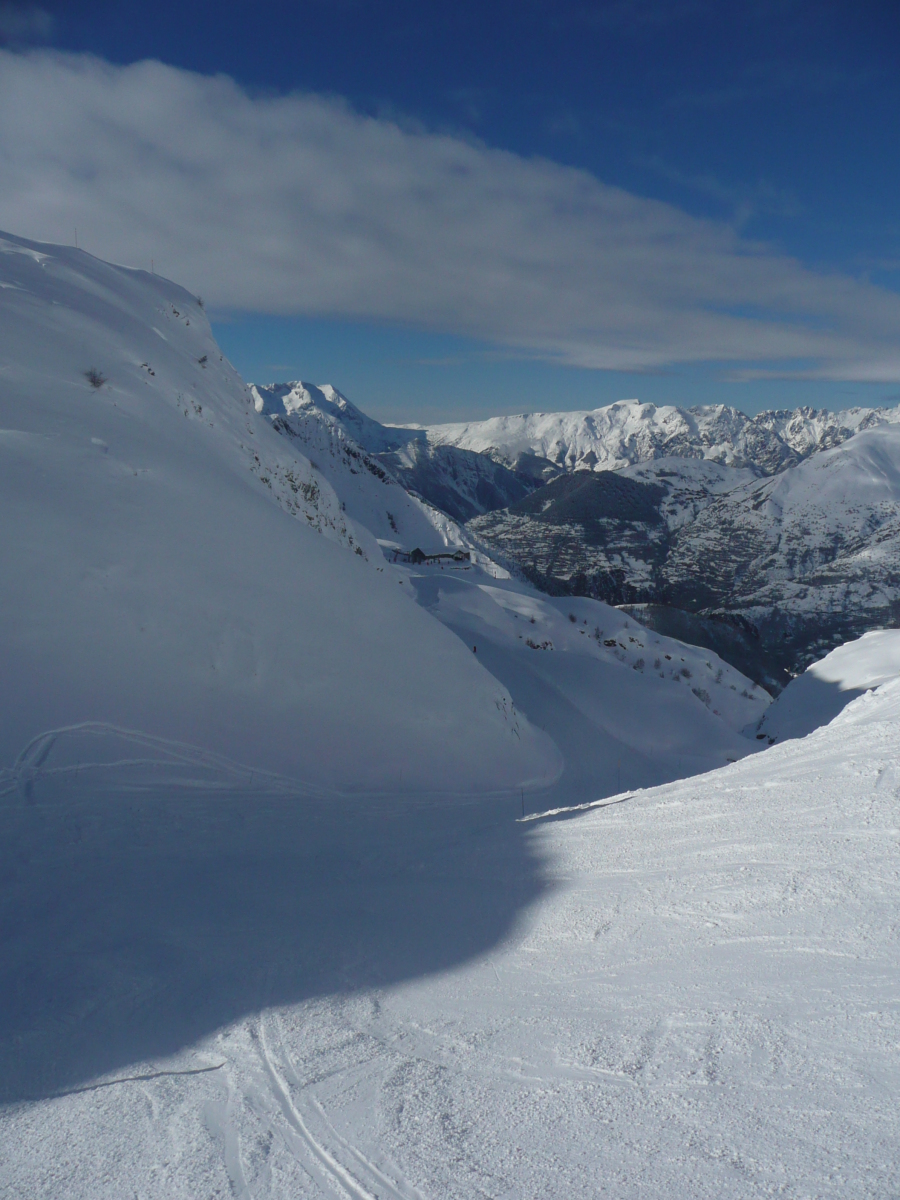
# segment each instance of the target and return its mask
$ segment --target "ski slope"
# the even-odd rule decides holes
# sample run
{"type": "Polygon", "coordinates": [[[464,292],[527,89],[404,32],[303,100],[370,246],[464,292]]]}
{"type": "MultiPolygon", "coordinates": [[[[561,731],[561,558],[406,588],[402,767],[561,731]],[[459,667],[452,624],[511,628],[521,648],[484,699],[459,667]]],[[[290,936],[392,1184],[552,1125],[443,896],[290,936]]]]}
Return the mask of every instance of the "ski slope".
{"type": "Polygon", "coordinates": [[[625,1200],[748,1200],[765,1197],[880,1200],[900,1190],[898,974],[897,948],[900,686],[895,680],[856,700],[829,726],[706,775],[618,797],[572,817],[521,820],[514,803],[418,800],[316,802],[231,778],[186,762],[155,783],[147,767],[97,766],[77,778],[43,774],[29,802],[0,806],[7,942],[0,966],[3,1107],[0,1111],[0,1196],[98,1200],[128,1196],[420,1200],[552,1196],[625,1200]]]}
{"type": "MultiPolygon", "coordinates": [[[[0,600],[0,1198],[179,1200],[183,1198],[410,1200],[570,1198],[882,1198],[900,1192],[897,911],[900,696],[885,638],[845,652],[860,661],[827,677],[870,689],[809,737],[772,746],[740,734],[764,715],[770,698],[708,652],[660,637],[598,601],[556,601],[515,580],[474,545],[470,562],[392,566],[384,526],[367,527],[400,493],[359,462],[352,437],[282,436],[217,350],[198,301],[170,283],[68,250],[6,237],[0,243],[0,556],[5,568],[0,600]]],[[[439,547],[458,537],[410,497],[403,518],[427,522],[439,547]]]]}

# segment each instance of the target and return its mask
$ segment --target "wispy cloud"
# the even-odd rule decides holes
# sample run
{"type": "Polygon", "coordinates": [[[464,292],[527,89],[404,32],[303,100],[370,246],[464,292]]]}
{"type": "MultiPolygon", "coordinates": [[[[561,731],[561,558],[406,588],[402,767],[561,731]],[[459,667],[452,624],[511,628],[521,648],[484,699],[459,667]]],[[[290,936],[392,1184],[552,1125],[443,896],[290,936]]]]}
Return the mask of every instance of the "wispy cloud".
{"type": "Polygon", "coordinates": [[[42,8],[32,4],[24,4],[8,2],[0,2],[0,44],[17,44],[38,41],[45,41],[53,34],[55,23],[51,14],[42,8]]]}
{"type": "Polygon", "coordinates": [[[727,183],[710,172],[700,173],[684,172],[656,155],[634,155],[633,162],[683,189],[715,200],[731,211],[733,222],[737,228],[743,228],[750,219],[759,215],[772,215],[784,217],[796,217],[801,211],[801,206],[794,195],[763,180],[750,184],[727,183]]]}
{"type": "Polygon", "coordinates": [[[881,360],[865,357],[854,362],[847,360],[826,362],[809,367],[798,367],[790,362],[778,367],[756,368],[744,368],[730,371],[724,378],[724,382],[744,383],[779,380],[797,380],[831,382],[848,382],[874,384],[893,382],[900,379],[895,358],[881,360]]]}
{"type": "Polygon", "coordinates": [[[356,113],[339,100],[308,95],[250,96],[227,77],[204,77],[149,61],[120,69],[87,57],[0,52],[0,225],[25,236],[69,241],[76,225],[83,246],[103,257],[156,269],[182,281],[218,309],[391,321],[459,334],[554,361],[598,368],[651,371],[673,363],[716,361],[753,369],[815,370],[824,378],[900,380],[900,295],[840,274],[822,274],[744,237],[729,223],[698,220],[673,207],[605,185],[586,172],[498,150],[468,139],[356,113]]]}

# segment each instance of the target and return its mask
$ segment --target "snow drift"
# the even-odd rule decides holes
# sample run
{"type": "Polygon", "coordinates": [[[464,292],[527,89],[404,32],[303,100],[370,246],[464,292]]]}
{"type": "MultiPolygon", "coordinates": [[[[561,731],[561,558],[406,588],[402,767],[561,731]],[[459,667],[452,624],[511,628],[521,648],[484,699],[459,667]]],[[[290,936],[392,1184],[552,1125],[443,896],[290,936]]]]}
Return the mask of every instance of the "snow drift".
{"type": "Polygon", "coordinates": [[[838,647],[822,659],[810,665],[805,672],[792,681],[765,713],[759,726],[760,733],[772,740],[784,741],[804,737],[832,720],[858,697],[900,677],[900,630],[876,630],[865,634],[862,638],[838,647]]]}

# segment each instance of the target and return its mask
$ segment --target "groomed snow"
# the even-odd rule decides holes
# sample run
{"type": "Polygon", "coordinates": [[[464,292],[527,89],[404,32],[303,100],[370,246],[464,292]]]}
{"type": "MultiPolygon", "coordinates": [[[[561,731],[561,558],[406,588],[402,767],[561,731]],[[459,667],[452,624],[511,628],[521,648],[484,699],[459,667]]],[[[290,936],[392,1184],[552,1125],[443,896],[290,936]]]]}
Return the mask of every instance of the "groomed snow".
{"type": "Polygon", "coordinates": [[[39,780],[31,805],[3,806],[7,912],[16,917],[0,967],[5,1107],[0,1114],[0,1187],[4,1196],[103,1200],[133,1195],[171,1200],[210,1196],[432,1200],[552,1197],[628,1200],[883,1199],[900,1191],[898,969],[900,684],[895,681],[855,701],[828,727],[704,776],[621,797],[576,818],[521,821],[511,805],[294,801],[207,773],[202,796],[182,763],[182,778],[135,790],[125,767],[39,780]]]}

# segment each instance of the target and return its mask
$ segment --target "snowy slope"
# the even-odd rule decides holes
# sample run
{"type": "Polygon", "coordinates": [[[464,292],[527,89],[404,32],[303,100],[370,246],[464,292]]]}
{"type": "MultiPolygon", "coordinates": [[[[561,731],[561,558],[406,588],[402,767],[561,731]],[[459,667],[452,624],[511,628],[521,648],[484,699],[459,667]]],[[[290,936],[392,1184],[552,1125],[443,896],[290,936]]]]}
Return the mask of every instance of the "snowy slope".
{"type": "Polygon", "coordinates": [[[228,779],[128,789],[131,768],[39,780],[33,803],[0,805],[4,916],[11,931],[0,960],[0,1079],[8,1105],[0,1110],[0,1194],[60,1200],[194,1200],[198,1196],[307,1200],[334,1195],[363,1200],[470,1200],[471,1196],[723,1200],[880,1200],[900,1193],[900,1039],[896,918],[900,892],[900,689],[895,681],[855,701],[829,726],[707,775],[621,798],[573,819],[518,822],[518,805],[316,802],[276,795],[228,779]]]}
{"type": "Polygon", "coordinates": [[[317,386],[301,382],[250,386],[257,411],[268,415],[279,430],[301,440],[305,437],[317,437],[314,427],[317,422],[334,437],[343,436],[370,456],[411,494],[458,522],[517,501],[537,485],[528,474],[517,474],[487,456],[453,446],[432,444],[420,429],[383,426],[367,416],[331,385],[317,386]]]}
{"type": "Polygon", "coordinates": [[[429,442],[479,451],[513,467],[522,455],[538,455],[564,469],[586,468],[610,470],[661,457],[704,458],[732,466],[750,468],[760,474],[771,474],[796,464],[812,453],[835,446],[860,430],[880,424],[900,421],[900,409],[853,409],[837,413],[806,408],[789,411],[769,411],[750,417],[725,405],[678,408],[626,400],[590,411],[524,414],[472,422],[426,426],[429,442]]]}
{"type": "Polygon", "coordinates": [[[590,599],[554,600],[489,564],[457,567],[430,564],[405,568],[420,603],[457,633],[510,692],[517,710],[552,737],[563,758],[561,778],[529,801],[533,805],[572,804],[705,771],[750,754],[757,746],[740,732],[758,721],[771,701],[769,695],[712,652],[652,633],[610,606],[590,599]]]}
{"type": "Polygon", "coordinates": [[[669,532],[673,532],[688,524],[716,497],[724,496],[742,486],[750,486],[755,480],[755,472],[750,469],[727,466],[709,459],[663,458],[633,464],[619,472],[624,478],[661,487],[660,514],[669,532]]]}
{"type": "Polygon", "coordinates": [[[343,511],[355,522],[372,533],[383,546],[410,550],[417,546],[427,553],[437,552],[446,548],[468,546],[472,541],[458,525],[443,513],[408,492],[386,468],[375,454],[368,451],[347,433],[354,423],[327,419],[328,409],[322,404],[290,405],[280,411],[266,391],[252,387],[256,408],[271,420],[273,429],[287,439],[298,452],[308,458],[337,492],[343,511]]]}
{"type": "Polygon", "coordinates": [[[0,558],[5,566],[0,611],[4,686],[0,724],[0,764],[11,766],[36,736],[86,721],[128,728],[325,788],[412,790],[436,779],[450,792],[526,786],[552,778],[558,761],[554,748],[513,711],[508,694],[464,647],[415,603],[409,588],[386,570],[374,536],[349,521],[328,481],[254,409],[249,392],[219,352],[197,299],[162,279],[103,263],[79,251],[5,237],[0,246],[0,505],[0,558]],[[93,369],[107,379],[94,388],[84,374],[93,369]]]}
{"type": "Polygon", "coordinates": [[[834,719],[853,700],[867,692],[900,677],[900,630],[876,630],[865,634],[862,638],[838,647],[824,658],[810,665],[803,674],[795,678],[767,710],[759,727],[760,734],[779,741],[803,737],[834,719]]]}
{"type": "Polygon", "coordinates": [[[395,449],[405,441],[404,433],[383,425],[366,415],[330,384],[318,386],[300,381],[267,385],[250,385],[256,411],[273,418],[280,416],[307,416],[317,419],[332,428],[340,428],[360,447],[373,454],[395,449]]]}

